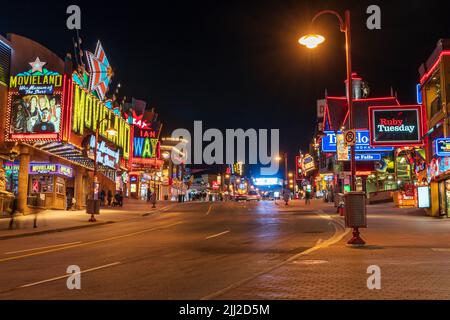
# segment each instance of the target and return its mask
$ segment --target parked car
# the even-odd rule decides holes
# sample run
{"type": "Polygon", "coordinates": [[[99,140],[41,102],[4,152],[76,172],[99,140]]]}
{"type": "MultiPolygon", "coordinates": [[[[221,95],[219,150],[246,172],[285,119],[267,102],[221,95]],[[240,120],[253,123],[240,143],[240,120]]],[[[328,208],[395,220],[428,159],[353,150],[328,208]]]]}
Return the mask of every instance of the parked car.
{"type": "Polygon", "coordinates": [[[249,191],[247,197],[247,201],[260,201],[261,199],[261,197],[258,192],[254,191],[249,191]]]}

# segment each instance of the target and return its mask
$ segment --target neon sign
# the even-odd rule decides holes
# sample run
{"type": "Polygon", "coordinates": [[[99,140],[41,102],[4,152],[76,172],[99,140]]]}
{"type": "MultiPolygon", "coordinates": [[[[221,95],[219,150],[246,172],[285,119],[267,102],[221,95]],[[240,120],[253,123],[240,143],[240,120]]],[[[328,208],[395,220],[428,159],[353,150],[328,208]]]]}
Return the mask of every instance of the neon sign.
{"type": "Polygon", "coordinates": [[[409,106],[377,106],[369,107],[370,142],[372,146],[390,146],[399,147],[409,145],[422,145],[422,107],[419,105],[411,105],[409,106]]]}
{"type": "Polygon", "coordinates": [[[73,112],[72,131],[83,136],[85,128],[95,132],[97,127],[97,123],[104,119],[108,120],[102,122],[99,128],[99,135],[108,141],[123,149],[123,155],[124,159],[129,159],[130,147],[130,138],[131,130],[130,126],[125,119],[115,114],[113,110],[108,109],[106,105],[90,93],[80,88],[80,86],[74,83],[74,93],[73,112]],[[118,134],[114,136],[107,135],[106,129],[112,127],[116,130],[118,134]]]}
{"type": "Polygon", "coordinates": [[[73,177],[73,168],[63,165],[59,164],[45,163],[31,163],[29,166],[29,174],[31,175],[42,174],[57,174],[69,177],[73,177]]]}
{"type": "Polygon", "coordinates": [[[142,129],[150,129],[150,124],[146,122],[147,121],[143,119],[144,114],[143,114],[139,116],[136,114],[134,110],[132,110],[132,114],[133,124],[142,129]]]}
{"type": "Polygon", "coordinates": [[[438,156],[450,156],[450,139],[448,138],[439,138],[435,140],[435,154],[438,156]]]}
{"type": "MultiPolygon", "coordinates": [[[[356,141],[355,150],[358,152],[387,152],[395,150],[393,147],[380,147],[374,148],[370,146],[370,135],[368,130],[357,130],[356,135],[356,141]]],[[[336,153],[337,148],[337,144],[336,133],[333,131],[324,131],[326,136],[322,139],[322,151],[328,153],[336,153]]]]}

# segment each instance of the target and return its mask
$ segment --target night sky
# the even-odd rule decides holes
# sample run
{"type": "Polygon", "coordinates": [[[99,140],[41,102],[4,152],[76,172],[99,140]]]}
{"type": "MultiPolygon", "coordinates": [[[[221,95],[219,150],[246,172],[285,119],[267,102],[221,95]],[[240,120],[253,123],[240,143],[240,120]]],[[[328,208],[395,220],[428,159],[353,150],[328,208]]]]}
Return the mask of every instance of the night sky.
{"type": "MultiPolygon", "coordinates": [[[[439,38],[450,37],[450,20],[444,6],[445,1],[320,1],[254,0],[186,1],[151,1],[144,7],[141,2],[125,1],[102,6],[106,1],[93,1],[77,2],[82,11],[82,29],[83,49],[94,51],[96,41],[100,39],[115,73],[114,81],[122,84],[121,95],[143,99],[156,108],[168,134],[176,127],[191,127],[194,120],[202,120],[205,128],[281,128],[281,149],[293,154],[306,149],[315,125],[316,99],[323,97],[326,87],[329,95],[344,95],[345,62],[343,33],[339,32],[337,20],[332,16],[322,16],[317,22],[316,27],[328,40],[316,50],[309,50],[297,44],[297,39],[307,31],[312,16],[320,9],[351,10],[353,41],[353,71],[359,73],[369,84],[372,96],[389,95],[391,85],[397,93],[401,103],[415,103],[415,86],[418,81],[418,67],[431,53],[439,38]],[[382,11],[382,29],[374,31],[366,29],[366,7],[371,4],[378,4],[382,11]]],[[[74,2],[60,1],[46,5],[44,1],[8,1],[0,12],[0,31],[3,36],[9,32],[20,34],[43,44],[63,58],[66,52],[73,52],[72,39],[74,32],[66,29],[66,7],[74,2]]]]}

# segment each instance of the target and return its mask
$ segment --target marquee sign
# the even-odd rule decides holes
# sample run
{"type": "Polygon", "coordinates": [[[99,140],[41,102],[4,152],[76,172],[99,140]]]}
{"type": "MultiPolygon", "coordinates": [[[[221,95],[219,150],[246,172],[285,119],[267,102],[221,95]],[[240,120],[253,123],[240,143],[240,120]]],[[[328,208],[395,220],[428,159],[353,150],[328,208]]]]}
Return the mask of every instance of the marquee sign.
{"type": "Polygon", "coordinates": [[[23,141],[60,140],[62,128],[62,120],[64,112],[64,76],[56,72],[51,71],[43,67],[47,63],[41,61],[37,56],[35,61],[30,62],[31,69],[10,77],[6,121],[6,141],[23,141]]]}
{"type": "Polygon", "coordinates": [[[422,123],[422,107],[419,105],[410,105],[406,106],[375,106],[369,107],[370,146],[387,146],[398,147],[410,145],[421,145],[423,132],[422,123]]]}
{"type": "Polygon", "coordinates": [[[63,165],[59,164],[47,163],[30,163],[29,168],[29,174],[31,175],[42,174],[55,174],[62,175],[68,177],[73,177],[73,168],[63,165]]]}
{"type": "Polygon", "coordinates": [[[72,132],[84,136],[86,128],[87,129],[95,133],[98,122],[103,121],[100,125],[99,130],[99,136],[123,150],[123,158],[129,160],[130,152],[131,128],[127,121],[121,117],[117,115],[95,96],[91,93],[83,89],[77,84],[73,82],[73,103],[72,126],[72,132]],[[106,129],[113,127],[118,134],[114,136],[107,135],[106,129]],[[104,121],[103,119],[108,119],[104,121]]]}

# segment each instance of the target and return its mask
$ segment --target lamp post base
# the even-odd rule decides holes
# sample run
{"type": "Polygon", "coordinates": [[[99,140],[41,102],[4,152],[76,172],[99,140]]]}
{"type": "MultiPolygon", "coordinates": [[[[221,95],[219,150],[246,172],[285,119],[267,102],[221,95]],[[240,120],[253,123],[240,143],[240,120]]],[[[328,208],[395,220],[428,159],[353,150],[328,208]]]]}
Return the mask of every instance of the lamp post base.
{"type": "Polygon", "coordinates": [[[361,246],[366,244],[364,240],[360,237],[360,233],[358,229],[359,228],[353,228],[353,236],[347,243],[347,244],[352,245],[361,245],[361,246]]]}

